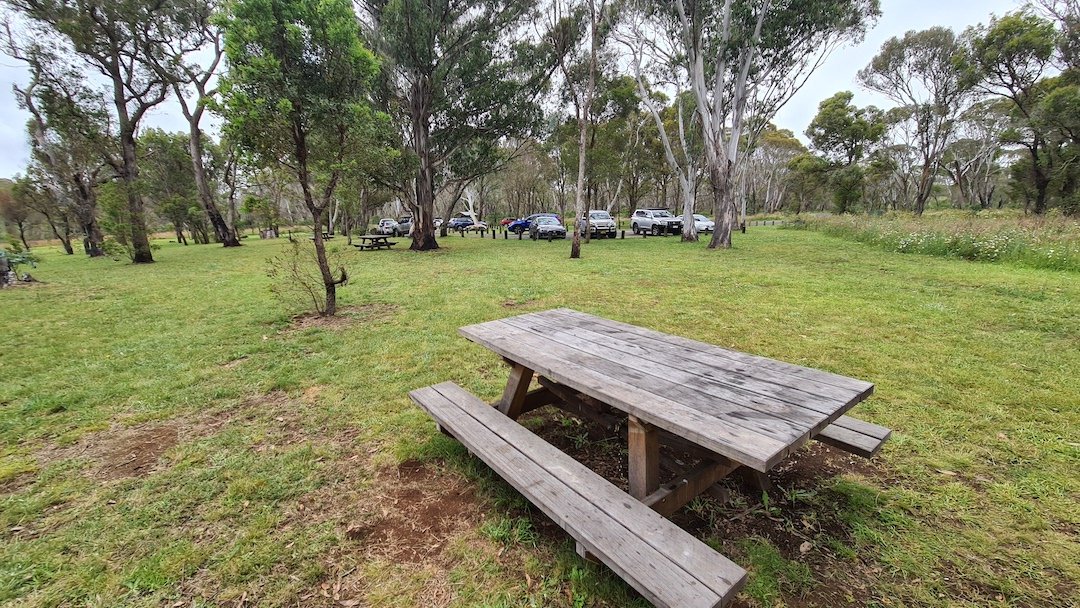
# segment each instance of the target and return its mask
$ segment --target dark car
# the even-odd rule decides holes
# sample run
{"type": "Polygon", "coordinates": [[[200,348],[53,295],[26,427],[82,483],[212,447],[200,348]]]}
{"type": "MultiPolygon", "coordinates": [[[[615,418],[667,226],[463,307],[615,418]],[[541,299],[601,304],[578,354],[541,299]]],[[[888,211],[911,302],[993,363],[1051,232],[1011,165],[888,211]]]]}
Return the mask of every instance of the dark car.
{"type": "Polygon", "coordinates": [[[462,230],[470,226],[474,223],[470,217],[466,216],[459,216],[451,219],[446,225],[451,230],[462,230]]]}
{"type": "Polygon", "coordinates": [[[508,231],[516,233],[523,233],[530,230],[531,225],[534,220],[539,217],[551,217],[555,219],[557,223],[562,224],[562,220],[559,215],[552,213],[537,213],[522,219],[515,220],[506,227],[508,231]]]}
{"type": "Polygon", "coordinates": [[[561,224],[557,218],[549,215],[541,215],[532,220],[529,227],[530,238],[534,240],[542,239],[565,238],[567,233],[566,228],[561,224]]]}

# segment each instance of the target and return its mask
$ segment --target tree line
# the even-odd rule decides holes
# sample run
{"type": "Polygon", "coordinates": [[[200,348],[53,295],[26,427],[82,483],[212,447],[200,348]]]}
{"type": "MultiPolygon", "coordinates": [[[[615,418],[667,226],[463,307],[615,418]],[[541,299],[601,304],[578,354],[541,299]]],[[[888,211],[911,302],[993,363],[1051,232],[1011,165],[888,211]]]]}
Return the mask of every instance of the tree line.
{"type": "MultiPolygon", "coordinates": [[[[947,175],[964,201],[992,204],[1003,170],[1011,176],[1007,189],[1036,213],[1074,201],[1076,0],[1049,0],[957,35],[940,27],[891,40],[859,76],[862,84],[898,102],[891,110],[854,107],[846,92],[824,101],[808,132],[812,151],[771,120],[833,51],[859,41],[880,16],[878,0],[361,0],[2,0],[7,8],[6,52],[29,67],[30,84],[14,90],[29,119],[32,162],[2,205],[32,210],[64,244],[79,239],[91,257],[119,247],[137,264],[154,260],[148,234],[155,222],[171,225],[178,240],[237,246],[244,220],[266,230],[302,220],[314,226],[314,247],[329,302],[346,275],[330,270],[321,233],[366,226],[372,214],[393,202],[413,217],[412,250],[437,249],[436,217],[449,218],[463,199],[497,216],[558,208],[565,216],[580,217],[586,208],[630,209],[643,204],[669,206],[684,214],[707,211],[717,219],[708,247],[728,248],[740,213],[781,210],[905,208],[921,212],[947,175]],[[145,128],[146,114],[171,98],[189,123],[186,134],[145,128]],[[223,125],[217,142],[202,130],[207,112],[221,116],[223,125]]],[[[685,222],[684,240],[698,240],[693,222],[685,222]]],[[[570,256],[581,255],[577,235],[570,256]]]]}

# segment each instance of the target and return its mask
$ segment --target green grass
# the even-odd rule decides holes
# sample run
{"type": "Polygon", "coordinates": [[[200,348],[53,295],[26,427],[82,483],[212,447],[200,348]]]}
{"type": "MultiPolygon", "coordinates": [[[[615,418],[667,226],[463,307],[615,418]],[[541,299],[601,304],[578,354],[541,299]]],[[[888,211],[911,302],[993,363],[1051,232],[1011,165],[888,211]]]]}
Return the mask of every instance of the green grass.
{"type": "Polygon", "coordinates": [[[1004,263],[1032,268],[1080,272],[1080,223],[1077,219],[1053,214],[1042,217],[1027,217],[998,211],[974,213],[951,210],[928,212],[922,216],[894,213],[885,216],[809,214],[788,218],[790,227],[815,230],[879,247],[892,252],[923,254],[985,262],[1004,263]]]}
{"type": "Polygon", "coordinates": [[[1080,601],[1080,509],[1080,277],[1071,273],[894,253],[814,232],[752,228],[731,252],[713,252],[672,239],[594,241],[579,261],[567,261],[568,244],[450,237],[438,253],[346,251],[351,283],[341,291],[342,306],[384,305],[346,329],[287,330],[290,317],[269,294],[264,263],[284,242],[248,240],[239,251],[164,243],[151,266],[46,254],[34,274],[46,284],[1,291],[0,352],[0,603],[20,606],[222,604],[285,606],[326,600],[319,590],[342,580],[342,592],[376,606],[626,606],[638,601],[615,576],[576,557],[564,537],[536,533],[537,517],[514,492],[447,438],[405,397],[409,389],[451,379],[489,400],[499,395],[507,372],[495,355],[456,336],[459,326],[559,305],[876,382],[876,394],[852,413],[896,430],[875,474],[824,479],[802,508],[810,516],[835,517],[843,529],[818,538],[807,556],[783,553],[765,538],[721,538],[709,526],[702,536],[752,571],[744,601],[756,607],[794,601],[833,605],[823,590],[839,583],[865,585],[864,604],[948,606],[1071,606],[1080,601]],[[348,525],[385,516],[388,470],[413,459],[474,489],[484,518],[453,533],[439,557],[413,567],[381,556],[347,535],[348,525]],[[83,446],[120,428],[164,425],[175,425],[180,437],[147,476],[103,480],[83,446]]]}

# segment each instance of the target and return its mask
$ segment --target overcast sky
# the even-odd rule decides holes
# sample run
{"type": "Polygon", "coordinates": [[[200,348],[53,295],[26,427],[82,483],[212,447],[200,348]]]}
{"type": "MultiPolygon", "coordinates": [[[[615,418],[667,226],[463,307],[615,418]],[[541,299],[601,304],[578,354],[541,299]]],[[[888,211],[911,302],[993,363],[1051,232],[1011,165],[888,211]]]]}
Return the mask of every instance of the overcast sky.
{"type": "MultiPolygon", "coordinates": [[[[912,30],[921,30],[937,25],[947,26],[959,32],[969,25],[987,21],[991,13],[1001,15],[1020,6],[1018,0],[882,0],[883,15],[876,28],[869,33],[863,43],[857,46],[838,50],[809,80],[806,85],[777,116],[775,122],[779,127],[790,129],[803,139],[802,133],[815,113],[819,102],[841,90],[852,90],[855,94],[855,103],[860,106],[873,104],[886,109],[890,104],[884,98],[861,89],[855,81],[856,72],[867,64],[885,40],[912,30]]],[[[29,149],[25,130],[26,114],[19,109],[11,89],[13,83],[26,84],[27,72],[21,64],[0,54],[0,151],[0,177],[10,177],[23,171],[28,161],[29,149]]],[[[187,126],[174,101],[160,106],[147,117],[145,125],[174,131],[187,131],[187,126]]]]}

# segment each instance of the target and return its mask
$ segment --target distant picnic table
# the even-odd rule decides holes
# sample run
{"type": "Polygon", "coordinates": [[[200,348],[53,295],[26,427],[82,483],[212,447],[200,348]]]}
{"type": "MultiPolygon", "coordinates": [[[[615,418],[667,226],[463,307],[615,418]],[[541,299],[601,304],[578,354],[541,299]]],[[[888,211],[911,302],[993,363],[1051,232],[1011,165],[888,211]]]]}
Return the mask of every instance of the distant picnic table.
{"type": "Polygon", "coordinates": [[[362,235],[357,237],[362,242],[353,246],[359,249],[364,250],[389,249],[397,243],[388,240],[389,235],[362,235]]]}
{"type": "Polygon", "coordinates": [[[457,438],[578,540],[579,553],[603,561],[657,606],[714,606],[726,604],[745,582],[745,571],[664,519],[735,471],[744,467],[758,483],[767,484],[764,474],[812,438],[865,457],[875,455],[891,431],[844,415],[846,411],[872,394],[874,386],[868,382],[719,347],[563,308],[512,317],[460,328],[460,335],[497,353],[512,367],[502,398],[492,408],[451,382],[412,392],[411,397],[435,418],[441,430],[457,438]],[[624,420],[627,428],[629,495],[513,421],[523,413],[550,405],[591,420],[624,420]],[[666,481],[661,479],[661,444],[695,455],[700,462],[666,481]],[[541,388],[528,390],[535,375],[541,388]]]}

